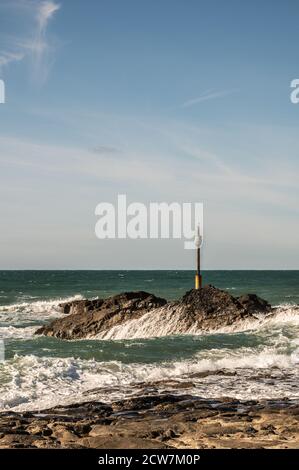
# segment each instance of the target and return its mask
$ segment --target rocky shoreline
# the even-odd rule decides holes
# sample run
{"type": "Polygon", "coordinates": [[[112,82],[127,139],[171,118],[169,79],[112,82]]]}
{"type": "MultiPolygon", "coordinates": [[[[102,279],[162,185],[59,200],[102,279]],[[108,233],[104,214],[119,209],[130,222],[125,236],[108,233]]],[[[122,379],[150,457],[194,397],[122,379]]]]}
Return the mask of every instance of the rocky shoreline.
{"type": "MultiPolygon", "coordinates": [[[[228,397],[210,399],[191,395],[178,384],[169,387],[148,391],[143,386],[135,393],[133,398],[108,403],[89,401],[33,412],[0,412],[0,448],[79,448],[118,449],[135,448],[139,449],[240,448],[299,448],[299,400],[284,399],[278,400],[257,400],[243,401],[228,397]]],[[[236,297],[212,286],[206,286],[201,289],[188,291],[180,300],[171,302],[146,292],[126,292],[106,299],[78,300],[61,304],[63,316],[38,329],[35,333],[68,340],[93,337],[116,339],[115,333],[121,328],[129,338],[145,332],[139,326],[150,325],[153,337],[158,334],[158,329],[164,326],[163,334],[175,334],[210,331],[266,316],[275,315],[275,310],[266,301],[252,294],[236,297]]],[[[235,374],[229,371],[218,371],[222,374],[235,374]]],[[[193,387],[193,378],[191,374],[189,386],[193,387]]]]}
{"type": "Polygon", "coordinates": [[[136,448],[149,449],[200,448],[299,448],[299,401],[285,399],[281,400],[241,401],[230,398],[210,400],[188,395],[181,395],[163,394],[165,395],[142,396],[109,404],[98,402],[89,402],[67,406],[61,406],[40,412],[0,412],[0,448],[68,448],[129,449],[136,448]]]}

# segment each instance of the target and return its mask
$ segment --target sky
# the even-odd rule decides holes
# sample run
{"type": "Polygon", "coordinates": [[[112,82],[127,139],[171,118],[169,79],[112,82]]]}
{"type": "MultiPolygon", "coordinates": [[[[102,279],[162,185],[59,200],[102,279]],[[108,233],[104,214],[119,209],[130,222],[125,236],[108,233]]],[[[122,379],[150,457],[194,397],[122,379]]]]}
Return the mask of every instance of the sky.
{"type": "Polygon", "coordinates": [[[5,82],[6,102],[0,106],[0,269],[194,269],[194,250],[185,250],[182,240],[100,240],[95,237],[96,207],[99,202],[116,203],[118,194],[126,194],[129,202],[204,202],[204,219],[203,269],[299,269],[299,193],[298,174],[299,140],[298,136],[299,106],[290,102],[291,80],[299,78],[298,29],[299,5],[295,0],[270,0],[243,2],[236,0],[187,0],[127,0],[0,0],[0,78],[5,82]]]}

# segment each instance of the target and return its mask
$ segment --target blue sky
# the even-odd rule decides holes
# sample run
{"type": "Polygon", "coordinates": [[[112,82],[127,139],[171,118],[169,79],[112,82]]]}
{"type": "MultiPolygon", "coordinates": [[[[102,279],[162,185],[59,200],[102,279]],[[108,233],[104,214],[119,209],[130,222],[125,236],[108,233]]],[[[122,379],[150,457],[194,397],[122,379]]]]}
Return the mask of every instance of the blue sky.
{"type": "Polygon", "coordinates": [[[118,193],[126,193],[130,201],[203,201],[205,206],[205,235],[204,268],[299,269],[298,214],[298,136],[299,106],[290,102],[290,81],[299,77],[298,48],[298,22],[299,6],[296,1],[182,1],[59,0],[47,1],[23,0],[1,0],[0,5],[0,77],[6,84],[6,103],[0,106],[0,214],[1,218],[0,251],[0,267],[4,268],[193,268],[193,254],[184,250],[179,241],[99,241],[94,234],[96,204],[103,201],[115,202],[118,193]]]}

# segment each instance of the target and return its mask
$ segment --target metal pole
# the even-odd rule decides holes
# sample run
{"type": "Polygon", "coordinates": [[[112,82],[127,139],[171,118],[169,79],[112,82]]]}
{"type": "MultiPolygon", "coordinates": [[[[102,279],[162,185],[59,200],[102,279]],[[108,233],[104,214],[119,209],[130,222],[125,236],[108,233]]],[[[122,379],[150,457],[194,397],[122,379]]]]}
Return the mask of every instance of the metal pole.
{"type": "Polygon", "coordinates": [[[196,240],[197,248],[197,262],[195,278],[195,289],[198,289],[202,287],[202,280],[201,271],[200,260],[201,262],[200,253],[200,235],[199,226],[198,228],[198,235],[196,240]]]}

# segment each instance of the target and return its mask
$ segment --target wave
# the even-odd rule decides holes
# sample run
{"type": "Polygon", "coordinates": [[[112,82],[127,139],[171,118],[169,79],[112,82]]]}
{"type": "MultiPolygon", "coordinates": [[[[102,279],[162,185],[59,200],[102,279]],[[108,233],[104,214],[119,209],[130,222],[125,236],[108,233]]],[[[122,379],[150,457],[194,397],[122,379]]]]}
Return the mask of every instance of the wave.
{"type": "Polygon", "coordinates": [[[198,323],[194,323],[191,327],[186,325],[186,318],[182,309],[178,308],[174,313],[172,309],[158,308],[137,319],[129,320],[121,325],[117,325],[94,336],[90,336],[91,339],[116,340],[146,338],[185,334],[190,335],[198,335],[214,333],[229,333],[255,330],[276,325],[288,324],[299,325],[299,306],[286,305],[278,307],[274,314],[262,315],[256,315],[255,318],[241,321],[229,326],[207,331],[203,331],[198,323]]]}
{"type": "Polygon", "coordinates": [[[37,326],[20,327],[8,326],[4,326],[0,327],[0,338],[1,340],[6,339],[29,339],[33,337],[35,332],[37,328],[37,326]]]}
{"type": "Polygon", "coordinates": [[[142,393],[164,392],[179,393],[186,393],[209,398],[228,396],[240,399],[277,398],[287,397],[298,398],[299,358],[298,344],[294,344],[293,350],[289,355],[286,350],[282,353],[278,353],[276,347],[242,348],[233,351],[228,349],[203,351],[186,360],[147,364],[125,364],[119,361],[101,362],[71,358],[24,356],[16,356],[0,365],[0,406],[2,410],[12,409],[17,411],[32,410],[41,410],[60,404],[76,403],[89,400],[98,400],[107,402],[130,397],[142,393]]]}
{"type": "Polygon", "coordinates": [[[235,324],[217,330],[217,332],[222,333],[229,333],[246,331],[251,330],[256,330],[265,328],[270,327],[281,326],[289,324],[295,326],[299,326],[299,306],[293,305],[286,305],[277,306],[275,311],[273,313],[265,315],[261,314],[256,314],[255,318],[244,320],[235,324]]]}
{"type": "Polygon", "coordinates": [[[58,317],[58,316],[62,315],[61,309],[59,307],[59,303],[66,302],[76,300],[80,300],[84,298],[79,294],[71,297],[47,300],[42,300],[12,304],[0,306],[0,322],[5,322],[14,325],[20,323],[18,322],[27,321],[44,320],[58,317]]]}

